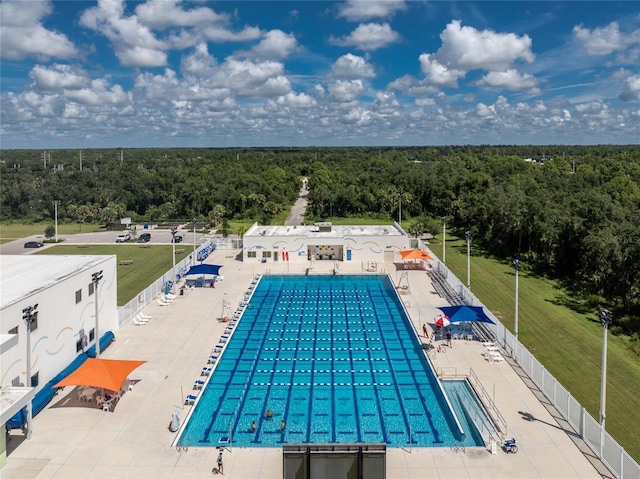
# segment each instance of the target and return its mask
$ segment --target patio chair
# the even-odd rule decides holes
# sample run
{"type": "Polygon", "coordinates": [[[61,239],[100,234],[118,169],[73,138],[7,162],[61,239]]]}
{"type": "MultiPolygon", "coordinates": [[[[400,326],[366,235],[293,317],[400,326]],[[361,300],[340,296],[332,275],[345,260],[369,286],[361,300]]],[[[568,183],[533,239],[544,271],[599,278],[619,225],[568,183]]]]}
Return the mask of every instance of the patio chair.
{"type": "Polygon", "coordinates": [[[110,412],[111,410],[111,402],[109,401],[103,401],[102,406],[102,410],[110,412]]]}
{"type": "Polygon", "coordinates": [[[204,366],[206,367],[203,367],[201,372],[201,376],[208,376],[211,374],[212,368],[210,367],[204,366]]]}
{"type": "Polygon", "coordinates": [[[157,305],[160,306],[168,306],[170,303],[162,301],[163,300],[159,299],[157,301],[157,305]]]}
{"type": "Polygon", "coordinates": [[[185,399],[185,403],[186,405],[190,405],[194,404],[196,399],[197,399],[197,396],[192,394],[188,394],[185,399]]]}
{"type": "Polygon", "coordinates": [[[195,380],[193,389],[202,389],[205,383],[205,381],[201,380],[195,380]]]}
{"type": "Polygon", "coordinates": [[[147,315],[142,312],[139,312],[138,314],[140,318],[147,320],[151,320],[152,318],[152,316],[151,315],[147,315]]]}
{"type": "Polygon", "coordinates": [[[104,397],[100,395],[99,395],[97,396],[96,397],[97,406],[99,409],[103,405],[105,401],[104,402],[104,397]]]}

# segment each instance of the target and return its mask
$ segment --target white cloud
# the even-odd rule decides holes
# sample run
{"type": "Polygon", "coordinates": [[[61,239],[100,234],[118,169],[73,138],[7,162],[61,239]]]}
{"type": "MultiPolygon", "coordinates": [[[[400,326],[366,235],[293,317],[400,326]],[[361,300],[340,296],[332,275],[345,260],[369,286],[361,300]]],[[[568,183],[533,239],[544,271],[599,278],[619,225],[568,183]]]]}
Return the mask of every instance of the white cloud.
{"type": "Polygon", "coordinates": [[[462,27],[460,21],[455,20],[448,24],[440,36],[442,40],[442,46],[434,56],[443,64],[450,65],[455,69],[466,71],[477,69],[482,69],[490,71],[504,71],[515,61],[522,60],[532,63],[535,57],[531,50],[532,42],[528,34],[520,37],[512,33],[499,33],[486,29],[482,31],[466,26],[462,27]]]}
{"type": "Polygon", "coordinates": [[[427,54],[420,54],[419,59],[422,73],[426,76],[430,84],[440,87],[446,86],[449,87],[457,87],[457,79],[464,76],[465,72],[450,68],[439,62],[433,55],[427,54]]]}
{"type": "Polygon", "coordinates": [[[308,95],[303,93],[297,94],[293,92],[290,92],[285,95],[278,98],[277,101],[278,105],[287,107],[302,108],[308,108],[316,106],[317,102],[314,98],[308,95]]]}
{"type": "Polygon", "coordinates": [[[349,21],[362,21],[374,18],[383,18],[392,16],[395,12],[405,10],[406,6],[404,0],[348,0],[340,6],[338,16],[345,18],[349,21]]]}
{"type": "Polygon", "coordinates": [[[33,81],[33,88],[38,91],[45,92],[45,91],[52,92],[59,91],[63,89],[78,89],[83,87],[91,81],[86,71],[63,64],[55,64],[49,67],[37,65],[30,71],[29,76],[33,81]]]}
{"type": "Polygon", "coordinates": [[[373,67],[362,57],[350,53],[340,57],[332,66],[331,71],[331,77],[338,79],[345,79],[368,78],[376,77],[373,67]]]}
{"type": "Polygon", "coordinates": [[[167,65],[167,57],[166,50],[169,46],[165,42],[157,39],[148,27],[139,22],[138,18],[134,15],[124,17],[124,6],[122,0],[98,0],[98,6],[89,8],[82,13],[80,20],[80,25],[105,35],[113,44],[116,55],[123,66],[136,67],[158,67],[167,65]]]}
{"type": "Polygon", "coordinates": [[[277,29],[266,32],[260,43],[253,47],[250,52],[250,55],[258,58],[270,60],[281,60],[289,56],[297,47],[297,41],[294,35],[285,33],[282,31],[277,29]]]}
{"type": "Polygon", "coordinates": [[[329,40],[332,44],[340,46],[352,46],[364,51],[373,51],[387,46],[393,43],[399,42],[401,38],[399,34],[391,29],[390,25],[386,23],[382,24],[372,23],[367,24],[361,24],[347,36],[341,38],[337,38],[332,36],[329,40]]]}
{"type": "Polygon", "coordinates": [[[225,14],[219,14],[207,7],[201,7],[185,10],[179,7],[181,0],[147,0],[146,2],[137,6],[135,10],[137,16],[140,22],[153,29],[162,30],[170,27],[179,26],[187,27],[199,25],[214,24],[227,24],[229,20],[229,16],[225,14]]]}
{"type": "Polygon", "coordinates": [[[2,24],[0,31],[0,58],[7,60],[22,60],[29,57],[34,57],[43,61],[52,58],[68,59],[78,57],[78,51],[66,35],[44,28],[41,23],[43,18],[51,14],[53,10],[51,2],[34,0],[26,1],[4,1],[0,4],[0,17],[2,24]]]}
{"type": "Polygon", "coordinates": [[[181,60],[181,71],[185,74],[199,76],[201,77],[212,73],[213,69],[216,65],[216,59],[208,53],[208,47],[206,43],[200,43],[195,48],[194,53],[184,56],[181,60]]]}
{"type": "Polygon", "coordinates": [[[82,104],[95,106],[106,105],[118,105],[127,103],[130,99],[121,86],[117,85],[110,87],[108,83],[102,79],[92,80],[90,87],[65,91],[64,96],[71,101],[77,102],[82,104]]]}
{"type": "Polygon", "coordinates": [[[499,88],[515,91],[529,90],[529,93],[536,94],[541,91],[537,88],[537,80],[532,75],[526,74],[520,74],[516,69],[508,69],[510,70],[499,72],[488,72],[483,78],[476,83],[479,85],[483,85],[495,88],[499,88]]]}
{"type": "Polygon", "coordinates": [[[363,91],[363,84],[361,80],[358,79],[354,80],[338,80],[329,85],[329,98],[340,103],[346,103],[355,101],[363,91]]]}
{"type": "Polygon", "coordinates": [[[626,102],[629,101],[640,101],[640,74],[626,78],[623,89],[619,96],[619,99],[626,102]]]}
{"type": "Polygon", "coordinates": [[[625,42],[623,37],[620,32],[618,22],[613,22],[605,27],[600,28],[596,28],[592,30],[584,28],[580,25],[574,27],[573,32],[574,36],[583,43],[585,49],[588,54],[593,56],[606,55],[622,48],[625,42]]]}

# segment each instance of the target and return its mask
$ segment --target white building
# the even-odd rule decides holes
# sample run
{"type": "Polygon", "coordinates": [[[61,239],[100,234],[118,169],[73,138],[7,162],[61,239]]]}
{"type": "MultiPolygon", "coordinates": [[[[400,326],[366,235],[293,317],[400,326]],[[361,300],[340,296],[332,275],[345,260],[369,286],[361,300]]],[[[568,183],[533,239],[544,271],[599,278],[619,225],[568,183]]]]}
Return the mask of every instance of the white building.
{"type": "Polygon", "coordinates": [[[275,262],[288,261],[298,263],[312,261],[377,262],[391,262],[400,260],[399,251],[409,249],[411,240],[397,222],[392,225],[375,225],[337,226],[327,222],[306,226],[261,226],[256,223],[243,235],[243,261],[275,262]]]}
{"type": "Polygon", "coordinates": [[[102,278],[98,284],[98,334],[102,337],[106,331],[115,331],[118,327],[116,256],[60,255],[1,255],[0,260],[0,333],[3,339],[0,351],[1,402],[0,407],[1,421],[3,425],[53,378],[96,342],[96,297],[92,274],[102,272],[102,278]],[[27,309],[32,307],[32,317],[30,338],[31,360],[31,382],[27,377],[27,327],[24,317],[27,309]]]}

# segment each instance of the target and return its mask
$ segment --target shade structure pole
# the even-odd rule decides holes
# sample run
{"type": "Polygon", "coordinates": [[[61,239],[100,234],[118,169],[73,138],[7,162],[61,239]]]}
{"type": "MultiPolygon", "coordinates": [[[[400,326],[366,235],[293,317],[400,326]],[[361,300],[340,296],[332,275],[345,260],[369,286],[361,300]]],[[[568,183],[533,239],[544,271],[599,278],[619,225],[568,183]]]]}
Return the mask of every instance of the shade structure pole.
{"type": "Polygon", "coordinates": [[[519,295],[518,286],[519,273],[521,265],[519,260],[513,259],[513,264],[515,271],[515,303],[514,326],[514,334],[517,341],[518,338],[518,305],[519,295]]]}
{"type": "MultiPolygon", "coordinates": [[[[30,388],[32,387],[31,376],[31,326],[33,321],[37,319],[37,311],[38,303],[33,306],[30,306],[23,309],[23,317],[26,327],[27,359],[26,372],[26,386],[30,388]]],[[[30,440],[32,437],[32,423],[33,419],[32,408],[32,399],[29,399],[27,406],[27,415],[26,438],[30,440]]]]}
{"type": "Polygon", "coordinates": [[[193,260],[193,264],[195,264],[196,258],[196,228],[197,220],[195,217],[193,220],[193,253],[194,257],[193,260]]]}
{"type": "Polygon", "coordinates": [[[176,226],[171,228],[172,240],[172,289],[175,293],[176,276],[175,271],[175,262],[176,264],[175,255],[175,241],[177,230],[176,226]]]}
{"type": "Polygon", "coordinates": [[[600,450],[601,457],[603,453],[606,413],[606,384],[607,362],[607,332],[612,319],[612,313],[608,309],[602,308],[598,315],[599,318],[603,327],[603,339],[602,360],[601,383],[600,412],[600,425],[601,427],[600,450]]]}
{"type": "Polygon", "coordinates": [[[54,200],[53,203],[54,207],[55,227],[55,241],[57,244],[58,240],[58,221],[57,216],[58,218],[58,206],[60,202],[59,200],[54,200]]]}
{"type": "Polygon", "coordinates": [[[467,241],[467,288],[470,289],[470,246],[472,238],[471,232],[468,230],[466,231],[465,232],[465,237],[467,241]]]}
{"type": "Polygon", "coordinates": [[[442,250],[442,262],[446,264],[446,216],[442,216],[443,231],[442,250]]]}
{"type": "Polygon", "coordinates": [[[102,274],[103,272],[101,269],[100,271],[92,274],[92,281],[94,285],[95,303],[95,327],[96,349],[96,358],[99,358],[100,354],[100,345],[99,322],[99,281],[103,278],[102,274]]]}

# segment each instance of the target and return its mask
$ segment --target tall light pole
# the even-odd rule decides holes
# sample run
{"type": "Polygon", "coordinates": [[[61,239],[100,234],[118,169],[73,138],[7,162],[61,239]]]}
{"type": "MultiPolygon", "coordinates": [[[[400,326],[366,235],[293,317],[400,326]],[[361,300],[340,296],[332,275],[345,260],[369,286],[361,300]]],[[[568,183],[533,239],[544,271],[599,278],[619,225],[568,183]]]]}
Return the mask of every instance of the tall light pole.
{"type": "Polygon", "coordinates": [[[103,277],[102,274],[104,270],[99,270],[101,271],[92,274],[92,281],[94,285],[95,303],[95,328],[96,350],[96,358],[99,358],[100,354],[100,345],[99,322],[99,297],[98,293],[99,289],[99,283],[103,277]]]}
{"type": "Polygon", "coordinates": [[[193,249],[194,259],[194,263],[195,265],[196,257],[196,228],[197,220],[195,217],[193,220],[193,249]]]}
{"type": "MultiPolygon", "coordinates": [[[[32,381],[31,376],[31,326],[33,321],[37,319],[38,312],[37,311],[38,303],[33,306],[30,306],[23,309],[23,319],[26,325],[27,355],[26,380],[26,384],[29,388],[33,387],[31,381],[32,381]]],[[[31,398],[27,404],[27,431],[26,435],[27,439],[31,439],[32,435],[32,402],[31,398]]]]}
{"type": "Polygon", "coordinates": [[[601,438],[601,452],[602,452],[604,433],[605,429],[606,409],[606,383],[607,361],[607,334],[608,328],[612,320],[612,313],[607,309],[601,308],[598,314],[598,317],[603,327],[603,345],[602,362],[601,385],[600,412],[601,438]]]}
{"type": "Polygon", "coordinates": [[[60,202],[59,200],[54,200],[53,203],[54,207],[55,227],[55,238],[56,244],[58,241],[58,223],[57,218],[58,206],[60,202]]]}
{"type": "Polygon", "coordinates": [[[519,296],[518,285],[519,273],[521,266],[520,262],[517,258],[513,260],[513,265],[515,272],[515,305],[514,328],[514,334],[517,341],[518,338],[518,302],[519,296]]]}
{"type": "Polygon", "coordinates": [[[470,248],[472,237],[471,233],[469,230],[465,231],[465,237],[467,241],[467,286],[469,290],[470,288],[470,248]]]}
{"type": "Polygon", "coordinates": [[[443,263],[446,263],[446,246],[445,248],[446,240],[446,216],[442,216],[443,233],[442,246],[442,259],[443,263]]]}
{"type": "Polygon", "coordinates": [[[175,291],[176,276],[175,271],[175,240],[177,231],[177,227],[173,227],[171,228],[172,240],[173,261],[172,272],[172,289],[175,291]]]}

